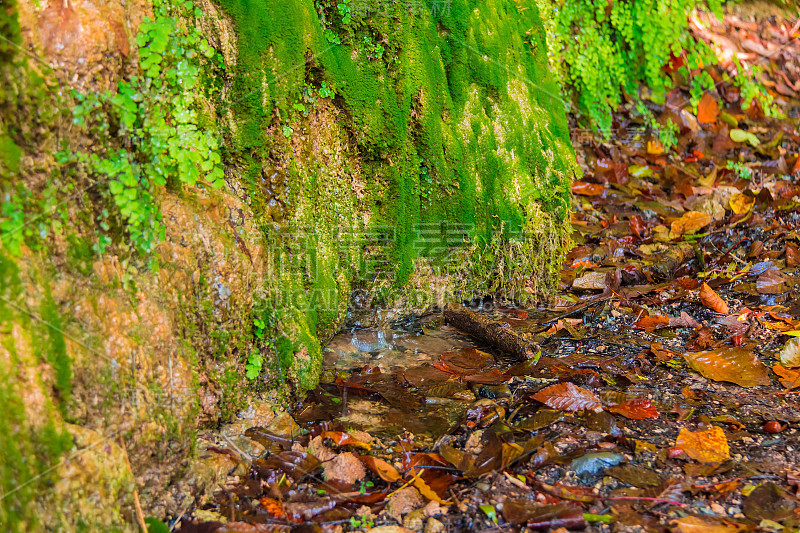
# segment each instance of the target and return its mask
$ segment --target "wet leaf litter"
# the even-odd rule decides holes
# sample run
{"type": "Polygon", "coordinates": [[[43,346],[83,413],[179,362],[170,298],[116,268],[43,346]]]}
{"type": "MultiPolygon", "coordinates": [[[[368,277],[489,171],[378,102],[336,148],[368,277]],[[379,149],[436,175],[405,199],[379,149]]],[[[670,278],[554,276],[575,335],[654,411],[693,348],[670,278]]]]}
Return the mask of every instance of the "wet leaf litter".
{"type": "MultiPolygon", "coordinates": [[[[800,150],[797,53],[772,74],[775,94],[786,118],[767,118],[757,104],[744,108],[739,88],[724,83],[701,98],[693,115],[687,91],[674,90],[656,111],[679,119],[678,146],[666,154],[653,138],[625,134],[638,124],[623,112],[615,118],[620,134],[607,141],[595,135],[575,142],[584,177],[573,185],[575,246],[565,259],[558,295],[526,310],[487,298],[375,329],[352,324],[329,344],[320,386],[266,427],[253,427],[244,432],[252,453],[244,454],[224,442],[208,452],[234,455],[239,462],[214,497],[180,522],[180,531],[498,531],[793,531],[800,528],[800,251],[800,150]]],[[[779,27],[735,25],[728,43],[739,53],[761,53],[752,45],[783,33],[779,27]]]]}

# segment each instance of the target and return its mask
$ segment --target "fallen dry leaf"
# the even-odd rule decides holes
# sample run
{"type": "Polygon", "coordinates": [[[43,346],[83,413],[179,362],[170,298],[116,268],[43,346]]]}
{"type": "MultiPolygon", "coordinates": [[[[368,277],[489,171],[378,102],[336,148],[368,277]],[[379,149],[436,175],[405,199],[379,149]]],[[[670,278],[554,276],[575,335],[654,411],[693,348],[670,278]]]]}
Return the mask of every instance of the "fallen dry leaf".
{"type": "Polygon", "coordinates": [[[338,431],[325,431],[320,435],[323,440],[330,439],[339,446],[343,446],[347,445],[368,450],[372,449],[370,445],[364,442],[359,441],[347,433],[338,431]]]}
{"type": "Polygon", "coordinates": [[[772,268],[762,273],[757,279],[756,284],[756,289],[759,294],[779,294],[785,292],[785,283],[786,279],[781,271],[775,268],[772,268]]]}
{"type": "Polygon", "coordinates": [[[702,124],[712,124],[717,121],[718,113],[718,105],[716,99],[709,93],[705,93],[698,104],[697,121],[702,124]]]}
{"type": "Polygon", "coordinates": [[[729,313],[728,305],[722,299],[707,283],[703,283],[699,294],[701,302],[704,306],[718,313],[725,314],[729,313]]]}
{"type": "Polygon", "coordinates": [[[564,382],[555,384],[547,387],[534,394],[533,398],[552,408],[567,411],[593,410],[597,411],[602,410],[600,399],[595,394],[588,390],[576,386],[570,382],[564,382]]]}
{"type": "Polygon", "coordinates": [[[696,320],[687,313],[682,311],[679,317],[669,317],[669,327],[681,327],[698,328],[703,325],[696,320]]]}
{"type": "Polygon", "coordinates": [[[672,222],[670,229],[672,234],[678,236],[697,231],[709,225],[713,220],[712,215],[695,211],[689,211],[680,218],[672,222]]]}
{"type": "Polygon", "coordinates": [[[729,201],[729,205],[733,212],[738,215],[745,214],[751,210],[755,203],[755,198],[739,193],[735,193],[729,201]]]}
{"type": "Polygon", "coordinates": [[[792,389],[800,387],[800,369],[792,368],[787,368],[779,364],[775,364],[772,369],[779,377],[780,382],[786,389],[792,389]]]}
{"type": "Polygon", "coordinates": [[[691,515],[679,519],[673,522],[676,528],[679,533],[736,533],[746,531],[752,531],[754,528],[741,524],[728,522],[710,517],[700,517],[691,515]]]}
{"type": "Polygon", "coordinates": [[[780,353],[780,362],[783,367],[791,368],[800,367],[800,337],[795,337],[787,341],[780,353]]]}
{"type": "Polygon", "coordinates": [[[729,447],[727,439],[723,430],[719,426],[714,426],[707,430],[696,432],[692,432],[685,428],[681,428],[676,441],[676,447],[680,448],[691,458],[700,462],[707,463],[717,463],[725,461],[730,458],[729,447]]]}
{"type": "Polygon", "coordinates": [[[643,329],[648,332],[652,332],[658,329],[670,326],[670,317],[663,315],[655,315],[653,316],[643,316],[632,325],[635,328],[643,329]]]}
{"type": "Polygon", "coordinates": [[[390,482],[400,481],[402,477],[395,467],[384,460],[373,456],[360,456],[359,459],[373,472],[385,481],[390,482]]]}
{"type": "Polygon", "coordinates": [[[685,353],[684,357],[691,368],[705,377],[718,381],[732,382],[744,387],[752,387],[771,384],[765,367],[755,354],[746,348],[738,347],[725,347],[720,349],[697,352],[685,353]]]}
{"type": "Polygon", "coordinates": [[[786,244],[786,266],[792,268],[800,266],[800,249],[797,247],[790,244],[786,244]]]}
{"type": "Polygon", "coordinates": [[[359,479],[363,479],[366,474],[364,466],[360,460],[351,452],[346,452],[339,454],[329,461],[323,463],[324,474],[325,480],[333,480],[340,481],[346,484],[352,484],[359,479]]]}
{"type": "Polygon", "coordinates": [[[573,281],[573,289],[586,290],[603,290],[605,287],[606,274],[603,272],[588,272],[573,281]]]}

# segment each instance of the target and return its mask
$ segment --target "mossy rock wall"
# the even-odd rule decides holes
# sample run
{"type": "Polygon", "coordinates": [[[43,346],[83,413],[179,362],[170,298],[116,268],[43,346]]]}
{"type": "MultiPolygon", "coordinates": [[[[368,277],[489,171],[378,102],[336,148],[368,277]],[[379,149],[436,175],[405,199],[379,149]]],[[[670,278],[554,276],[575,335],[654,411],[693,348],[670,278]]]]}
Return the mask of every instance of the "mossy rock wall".
{"type": "MultiPolygon", "coordinates": [[[[194,467],[196,429],[230,421],[254,396],[310,388],[317,384],[323,343],[338,330],[354,304],[415,311],[449,299],[500,292],[521,301],[547,288],[566,240],[568,184],[574,169],[563,106],[548,73],[541,23],[534,6],[509,1],[447,3],[449,9],[408,11],[409,3],[380,4],[392,14],[358,12],[364,2],[337,3],[202,1],[187,25],[198,24],[217,55],[201,64],[204,82],[197,128],[220,136],[225,186],[217,190],[202,184],[150,188],[163,221],[163,234],[147,258],[127,242],[126,228],[109,200],[109,177],[56,159],[57,151],[97,152],[109,130],[83,131],[74,124],[72,88],[85,94],[113,90],[134,75],[149,81],[141,70],[135,41],[141,20],[154,14],[150,1],[23,0],[0,12],[0,107],[0,406],[8,415],[0,424],[0,530],[132,530],[134,487],[148,515],[173,518],[213,483],[214,468],[194,467]],[[244,376],[251,355],[262,354],[265,368],[252,380],[244,376]],[[128,469],[119,437],[123,437],[131,465],[128,469]]],[[[117,148],[147,141],[119,139],[117,148]]]]}
{"type": "Polygon", "coordinates": [[[228,51],[223,95],[217,102],[218,116],[223,117],[229,168],[250,189],[250,201],[272,250],[274,277],[264,291],[279,313],[281,327],[294,341],[287,351],[309,356],[295,360],[293,372],[303,386],[313,385],[320,354],[316,338],[325,338],[340,324],[354,288],[365,289],[373,301],[416,309],[454,297],[468,298],[501,290],[509,297],[523,301],[547,287],[565,242],[569,182],[575,168],[563,103],[548,70],[544,33],[535,4],[508,0],[436,2],[410,10],[408,2],[383,2],[370,13],[361,2],[343,2],[220,0],[233,31],[221,32],[214,44],[228,51]],[[299,261],[286,261],[288,241],[302,249],[299,261]]]}

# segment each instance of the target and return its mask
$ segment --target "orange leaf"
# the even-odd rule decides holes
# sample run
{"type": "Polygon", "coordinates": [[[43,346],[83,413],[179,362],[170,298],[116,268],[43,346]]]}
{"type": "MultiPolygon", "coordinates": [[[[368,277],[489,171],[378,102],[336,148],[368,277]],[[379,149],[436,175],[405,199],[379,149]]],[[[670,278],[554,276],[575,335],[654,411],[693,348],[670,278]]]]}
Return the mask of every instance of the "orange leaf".
{"type": "Polygon", "coordinates": [[[676,237],[684,234],[693,232],[701,229],[708,225],[713,221],[713,217],[708,214],[695,211],[689,211],[680,218],[672,222],[671,227],[671,231],[676,237]]]}
{"type": "Polygon", "coordinates": [[[723,430],[716,426],[707,430],[696,432],[692,432],[685,428],[681,428],[675,445],[681,449],[691,458],[704,463],[719,463],[728,460],[730,457],[728,441],[723,430]]]}
{"type": "Polygon", "coordinates": [[[322,439],[328,438],[340,446],[348,445],[368,450],[371,449],[371,446],[356,439],[346,433],[338,431],[325,431],[320,435],[322,439]]]}
{"type": "Polygon", "coordinates": [[[402,477],[394,466],[382,459],[371,456],[360,456],[359,458],[364,464],[368,468],[386,482],[393,482],[400,481],[402,477]]]}
{"type": "Polygon", "coordinates": [[[704,124],[712,124],[717,121],[718,109],[718,105],[716,99],[709,93],[705,93],[698,104],[697,118],[699,123],[704,124]]]}
{"type": "Polygon", "coordinates": [[[267,497],[263,497],[258,501],[264,509],[274,517],[278,519],[281,519],[285,517],[285,513],[281,504],[279,501],[272,498],[267,497]]]}
{"type": "Polygon", "coordinates": [[[729,309],[727,305],[707,283],[703,283],[701,287],[699,295],[702,304],[708,308],[718,313],[725,314],[729,314],[729,309]]]}
{"type": "Polygon", "coordinates": [[[591,183],[581,181],[577,181],[573,183],[571,189],[572,193],[585,196],[596,196],[601,194],[605,191],[603,185],[591,183]]]}
{"type": "Polygon", "coordinates": [[[652,404],[651,399],[638,397],[632,398],[618,405],[607,407],[608,411],[619,414],[629,419],[638,420],[658,418],[659,414],[657,410],[652,404]]]}
{"type": "Polygon", "coordinates": [[[653,316],[643,316],[638,321],[633,324],[633,328],[643,329],[648,332],[652,332],[657,329],[664,328],[669,326],[669,317],[662,315],[655,315],[653,316]]]}
{"type": "Polygon", "coordinates": [[[771,369],[779,376],[779,380],[786,389],[792,389],[800,387],[800,369],[796,368],[787,368],[779,364],[775,364],[771,369]]]}
{"type": "Polygon", "coordinates": [[[536,393],[533,398],[552,408],[567,411],[578,411],[586,409],[598,411],[602,410],[600,399],[595,394],[588,390],[576,386],[570,382],[553,384],[545,388],[536,393]]]}
{"type": "Polygon", "coordinates": [[[647,142],[646,149],[648,154],[655,155],[660,155],[664,153],[664,149],[662,143],[657,140],[651,140],[647,142]]]}
{"type": "Polygon", "coordinates": [[[746,348],[738,347],[727,347],[719,349],[697,352],[683,353],[684,357],[690,367],[704,376],[710,379],[735,383],[743,387],[753,387],[763,385],[769,385],[771,381],[767,373],[766,368],[756,355],[746,348]]]}

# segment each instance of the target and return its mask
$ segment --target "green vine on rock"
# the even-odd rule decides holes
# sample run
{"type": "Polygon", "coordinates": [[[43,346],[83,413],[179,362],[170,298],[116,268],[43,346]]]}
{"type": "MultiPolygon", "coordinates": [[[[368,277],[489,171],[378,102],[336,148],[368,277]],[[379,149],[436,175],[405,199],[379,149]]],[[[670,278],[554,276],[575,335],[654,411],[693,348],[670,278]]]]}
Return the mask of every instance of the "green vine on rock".
{"type": "MultiPolygon", "coordinates": [[[[212,59],[217,53],[201,35],[199,29],[186,23],[202,13],[189,1],[179,3],[166,0],[155,0],[154,19],[144,17],[137,40],[141,75],[119,83],[118,90],[97,95],[74,93],[78,103],[73,110],[73,123],[98,139],[99,148],[88,154],[66,151],[59,154],[59,163],[77,162],[86,166],[93,177],[108,187],[106,191],[124,224],[124,230],[133,249],[144,255],[151,254],[156,244],[165,237],[156,192],[162,187],[205,186],[217,189],[224,185],[224,172],[221,164],[220,141],[212,121],[206,119],[202,111],[200,80],[202,62],[212,59]]],[[[98,243],[101,251],[110,240],[101,237],[98,243]]],[[[110,229],[106,217],[99,224],[104,231],[110,229]]]]}

